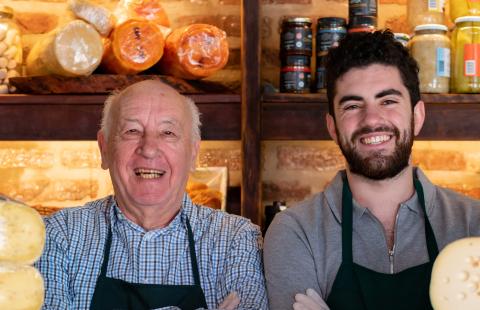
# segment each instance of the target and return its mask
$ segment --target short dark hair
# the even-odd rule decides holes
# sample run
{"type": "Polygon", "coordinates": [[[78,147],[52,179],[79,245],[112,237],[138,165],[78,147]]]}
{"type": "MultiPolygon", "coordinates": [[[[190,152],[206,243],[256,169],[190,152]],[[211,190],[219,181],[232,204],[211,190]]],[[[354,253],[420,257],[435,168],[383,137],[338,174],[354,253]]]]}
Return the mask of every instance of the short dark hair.
{"type": "Polygon", "coordinates": [[[360,68],[375,64],[379,64],[396,67],[398,69],[404,85],[408,89],[411,101],[412,109],[420,99],[419,80],[418,75],[419,69],[416,61],[410,55],[406,47],[396,40],[393,33],[389,30],[353,33],[348,35],[340,41],[338,47],[332,48],[327,55],[326,66],[326,84],[329,109],[329,114],[334,115],[334,110],[333,101],[336,91],[336,82],[340,78],[352,68],[360,68]]]}

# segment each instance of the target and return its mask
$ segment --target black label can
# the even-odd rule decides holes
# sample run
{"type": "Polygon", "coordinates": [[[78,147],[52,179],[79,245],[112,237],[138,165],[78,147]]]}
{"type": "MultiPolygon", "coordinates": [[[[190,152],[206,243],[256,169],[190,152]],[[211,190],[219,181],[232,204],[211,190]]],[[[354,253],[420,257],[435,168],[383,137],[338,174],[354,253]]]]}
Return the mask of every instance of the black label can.
{"type": "Polygon", "coordinates": [[[377,0],[349,0],[349,20],[350,20],[355,16],[373,16],[377,17],[377,0]]]}
{"type": "Polygon", "coordinates": [[[346,25],[346,21],[344,18],[336,17],[326,17],[322,18],[319,18],[317,22],[316,43],[316,48],[317,56],[325,54],[330,48],[337,45],[339,41],[345,37],[347,33],[346,25]]]}
{"type": "Polygon", "coordinates": [[[310,67],[306,66],[287,66],[281,68],[280,83],[280,92],[287,93],[310,93],[311,71],[310,67]]]}
{"type": "Polygon", "coordinates": [[[291,17],[283,20],[282,25],[281,37],[280,44],[281,44],[280,49],[282,55],[298,54],[305,55],[312,55],[312,34],[311,25],[312,23],[310,18],[300,17],[291,17]]]}

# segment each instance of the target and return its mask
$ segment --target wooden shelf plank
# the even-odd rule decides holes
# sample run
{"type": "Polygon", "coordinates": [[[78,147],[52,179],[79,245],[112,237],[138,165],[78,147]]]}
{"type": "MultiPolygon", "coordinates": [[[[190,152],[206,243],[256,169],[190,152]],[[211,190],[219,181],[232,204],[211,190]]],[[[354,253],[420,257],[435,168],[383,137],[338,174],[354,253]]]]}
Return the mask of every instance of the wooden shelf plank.
{"type": "MultiPolygon", "coordinates": [[[[0,140],[95,140],[100,121],[103,104],[106,96],[100,95],[0,95],[0,117],[2,125],[0,127],[0,140]]],[[[240,121],[241,113],[240,95],[232,94],[209,94],[205,95],[194,95],[190,96],[196,103],[200,110],[202,124],[202,140],[240,140],[241,125],[240,121]]]]}
{"type": "MultiPolygon", "coordinates": [[[[325,116],[328,110],[326,94],[309,94],[305,95],[285,94],[269,94],[263,96],[262,123],[262,139],[267,140],[329,140],[330,138],[326,129],[325,116]]],[[[423,94],[422,98],[426,103],[426,121],[418,139],[423,140],[480,140],[480,94],[423,94]]]]}

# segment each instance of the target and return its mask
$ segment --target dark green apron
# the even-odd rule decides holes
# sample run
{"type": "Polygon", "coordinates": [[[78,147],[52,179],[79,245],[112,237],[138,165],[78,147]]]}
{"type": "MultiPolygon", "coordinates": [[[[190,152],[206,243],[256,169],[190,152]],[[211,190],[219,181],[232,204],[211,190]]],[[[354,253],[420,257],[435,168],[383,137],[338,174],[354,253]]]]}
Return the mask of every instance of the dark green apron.
{"type": "Polygon", "coordinates": [[[160,308],[170,306],[176,306],[183,310],[192,310],[200,308],[207,308],[205,297],[202,289],[200,285],[200,280],[194,244],[193,235],[188,218],[186,220],[191,263],[194,279],[194,285],[165,285],[151,284],[131,283],[118,279],[110,278],[106,276],[106,272],[108,263],[112,236],[111,227],[109,230],[104,253],[104,258],[100,274],[97,281],[93,297],[91,302],[90,309],[106,310],[117,309],[132,309],[136,310],[160,308]]]}
{"type": "Polygon", "coordinates": [[[414,183],[418,198],[424,214],[425,224],[425,233],[429,257],[429,262],[418,266],[412,267],[396,274],[385,274],[373,271],[353,263],[352,246],[352,196],[346,177],[344,179],[342,202],[342,262],[333,285],[332,290],[327,300],[328,306],[333,310],[416,310],[433,309],[430,303],[428,291],[433,263],[438,253],[438,249],[433,230],[426,214],[424,195],[421,183],[415,178],[414,183]]]}

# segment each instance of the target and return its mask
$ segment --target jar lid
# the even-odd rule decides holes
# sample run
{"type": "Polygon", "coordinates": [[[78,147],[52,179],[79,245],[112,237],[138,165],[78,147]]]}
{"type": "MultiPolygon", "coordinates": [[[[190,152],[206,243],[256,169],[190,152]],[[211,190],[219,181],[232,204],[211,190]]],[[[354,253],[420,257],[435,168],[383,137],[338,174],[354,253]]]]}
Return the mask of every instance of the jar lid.
{"type": "Polygon", "coordinates": [[[288,17],[284,19],[287,21],[285,22],[298,23],[312,23],[311,19],[307,17],[288,17]]]}
{"type": "Polygon", "coordinates": [[[0,5],[0,15],[5,16],[3,17],[11,18],[13,15],[13,10],[12,8],[8,6],[0,5]]]}
{"type": "Polygon", "coordinates": [[[463,22],[480,22],[480,16],[463,16],[455,19],[455,24],[463,22]]]}
{"type": "Polygon", "coordinates": [[[423,25],[419,25],[414,28],[414,31],[432,30],[448,31],[448,27],[444,25],[440,24],[421,24],[423,25]]]}
{"type": "Polygon", "coordinates": [[[341,17],[320,17],[322,18],[318,18],[317,23],[320,24],[338,24],[343,26],[346,25],[346,19],[341,17]]]}
{"type": "Polygon", "coordinates": [[[353,16],[350,21],[349,27],[352,28],[358,27],[361,26],[371,26],[376,27],[377,21],[376,17],[372,16],[353,16]]]}

